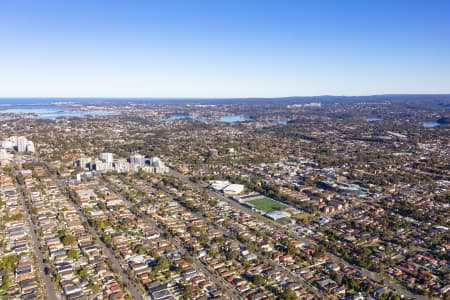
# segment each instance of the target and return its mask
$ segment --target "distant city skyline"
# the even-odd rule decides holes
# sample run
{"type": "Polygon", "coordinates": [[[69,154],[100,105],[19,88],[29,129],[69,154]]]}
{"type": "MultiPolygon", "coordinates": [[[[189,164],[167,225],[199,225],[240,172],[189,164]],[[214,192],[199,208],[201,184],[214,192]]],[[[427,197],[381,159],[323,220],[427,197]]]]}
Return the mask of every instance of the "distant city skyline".
{"type": "Polygon", "coordinates": [[[97,1],[7,0],[0,3],[0,98],[19,97],[179,98],[228,98],[336,95],[419,94],[450,94],[450,1],[400,0],[354,1],[274,1],[238,0],[218,1],[135,1],[101,0],[97,1]]]}

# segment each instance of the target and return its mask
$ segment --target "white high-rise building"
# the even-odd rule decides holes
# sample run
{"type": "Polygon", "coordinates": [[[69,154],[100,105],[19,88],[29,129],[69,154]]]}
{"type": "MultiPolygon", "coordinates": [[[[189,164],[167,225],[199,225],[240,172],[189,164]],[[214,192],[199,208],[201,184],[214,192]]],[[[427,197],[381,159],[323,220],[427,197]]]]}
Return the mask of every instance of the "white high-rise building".
{"type": "Polygon", "coordinates": [[[151,159],[150,157],[150,164],[153,168],[155,173],[165,173],[169,171],[168,167],[166,167],[164,163],[160,158],[156,157],[152,157],[151,159]]]}
{"type": "Polygon", "coordinates": [[[126,159],[119,159],[114,162],[114,168],[117,172],[121,173],[130,171],[130,165],[127,161],[126,159]]]}
{"type": "Polygon", "coordinates": [[[107,165],[104,161],[100,160],[95,160],[94,164],[95,166],[95,170],[100,172],[102,171],[106,171],[107,169],[107,165]]]}
{"type": "Polygon", "coordinates": [[[107,163],[111,163],[112,165],[113,161],[113,153],[100,153],[99,158],[107,163]]]}
{"type": "Polygon", "coordinates": [[[99,156],[100,160],[104,161],[104,162],[106,165],[106,169],[109,170],[113,168],[113,153],[101,153],[99,156]]]}
{"type": "Polygon", "coordinates": [[[8,140],[2,140],[0,144],[0,148],[9,149],[13,149],[15,145],[14,144],[11,140],[7,139],[8,140]]]}
{"type": "Polygon", "coordinates": [[[17,140],[17,151],[20,152],[25,152],[27,150],[27,146],[28,140],[24,137],[18,137],[17,140]]]}
{"type": "Polygon", "coordinates": [[[35,151],[35,147],[33,142],[29,140],[28,139],[26,147],[26,151],[29,152],[34,153],[35,151]]]}
{"type": "Polygon", "coordinates": [[[88,167],[88,164],[89,166],[91,162],[91,158],[86,157],[82,156],[84,157],[80,157],[77,162],[77,166],[83,168],[83,169],[88,167]]]}
{"type": "Polygon", "coordinates": [[[134,166],[141,166],[141,167],[145,165],[145,156],[144,156],[140,154],[134,154],[130,156],[130,164],[134,166]]]}

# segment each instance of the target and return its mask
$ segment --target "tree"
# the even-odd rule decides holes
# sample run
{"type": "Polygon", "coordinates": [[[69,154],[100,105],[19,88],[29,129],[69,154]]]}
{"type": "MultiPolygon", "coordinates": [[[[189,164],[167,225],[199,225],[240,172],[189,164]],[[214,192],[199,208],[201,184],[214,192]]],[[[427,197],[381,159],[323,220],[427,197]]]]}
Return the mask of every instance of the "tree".
{"type": "Polygon", "coordinates": [[[292,242],[288,242],[287,245],[287,251],[289,255],[293,255],[298,253],[298,248],[293,245],[292,242]]]}
{"type": "Polygon", "coordinates": [[[252,277],[252,281],[255,285],[260,286],[261,286],[265,285],[266,281],[265,277],[261,275],[256,275],[252,277]]]}
{"type": "Polygon", "coordinates": [[[109,244],[111,240],[111,237],[106,234],[107,233],[102,233],[102,239],[105,243],[109,244]]]}
{"type": "Polygon", "coordinates": [[[183,290],[183,299],[193,299],[196,293],[196,290],[194,286],[192,285],[186,285],[183,290]]]}
{"type": "Polygon", "coordinates": [[[281,295],[281,299],[286,300],[297,300],[298,298],[296,294],[293,290],[289,288],[285,288],[283,291],[283,293],[281,295]]]}
{"type": "Polygon", "coordinates": [[[68,254],[69,258],[76,259],[78,256],[78,251],[74,249],[72,249],[68,251],[68,254]]]}
{"type": "Polygon", "coordinates": [[[76,241],[75,237],[71,235],[65,235],[63,238],[63,244],[66,246],[73,245],[76,241]]]}
{"type": "Polygon", "coordinates": [[[147,253],[147,248],[142,245],[136,245],[134,248],[134,252],[135,252],[141,255],[147,253]]]}
{"type": "Polygon", "coordinates": [[[208,243],[209,239],[208,235],[204,234],[203,234],[201,235],[200,235],[199,239],[199,243],[204,246],[208,243]]]}
{"type": "Polygon", "coordinates": [[[100,285],[96,284],[92,281],[90,281],[88,285],[88,288],[96,293],[100,291],[101,289],[100,285]]]}
{"type": "Polygon", "coordinates": [[[317,245],[315,248],[314,253],[314,257],[319,257],[325,255],[325,250],[326,250],[324,246],[322,245],[317,245]]]}
{"type": "Polygon", "coordinates": [[[155,271],[159,272],[165,270],[166,270],[170,267],[170,263],[168,259],[165,257],[161,257],[158,261],[155,267],[155,271]]]}
{"type": "Polygon", "coordinates": [[[79,268],[78,275],[82,278],[86,278],[88,277],[88,273],[87,269],[83,268],[81,268],[80,270],[79,268]]]}
{"type": "Polygon", "coordinates": [[[15,264],[18,263],[19,259],[19,256],[15,255],[7,255],[9,256],[5,256],[2,261],[2,266],[3,264],[6,268],[6,270],[12,271],[14,267],[15,264]]]}

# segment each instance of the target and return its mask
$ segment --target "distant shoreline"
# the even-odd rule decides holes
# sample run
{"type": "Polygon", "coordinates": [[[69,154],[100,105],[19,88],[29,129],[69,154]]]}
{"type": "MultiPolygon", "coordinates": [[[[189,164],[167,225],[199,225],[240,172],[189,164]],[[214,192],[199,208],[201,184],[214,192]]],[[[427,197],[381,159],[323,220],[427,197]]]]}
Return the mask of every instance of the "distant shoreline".
{"type": "Polygon", "coordinates": [[[430,100],[450,100],[450,94],[377,94],[379,95],[355,96],[342,96],[330,95],[308,96],[269,97],[210,97],[206,98],[202,97],[185,97],[181,98],[177,97],[111,97],[0,97],[0,107],[7,107],[13,105],[75,105],[81,103],[117,103],[140,102],[167,103],[176,103],[185,102],[189,103],[202,102],[221,103],[252,102],[269,102],[273,101],[286,102],[323,101],[325,102],[334,101],[358,101],[405,100],[418,100],[422,98],[430,100]]]}

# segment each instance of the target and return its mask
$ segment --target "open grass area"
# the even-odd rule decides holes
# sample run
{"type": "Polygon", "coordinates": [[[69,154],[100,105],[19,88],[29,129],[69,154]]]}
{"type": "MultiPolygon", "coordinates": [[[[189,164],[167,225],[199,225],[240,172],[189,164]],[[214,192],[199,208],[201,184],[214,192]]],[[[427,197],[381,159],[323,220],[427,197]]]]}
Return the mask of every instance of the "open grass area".
{"type": "Polygon", "coordinates": [[[287,206],[282,203],[265,197],[262,197],[257,199],[249,201],[247,202],[255,206],[255,208],[265,212],[269,212],[282,209],[286,207],[287,206]]]}

